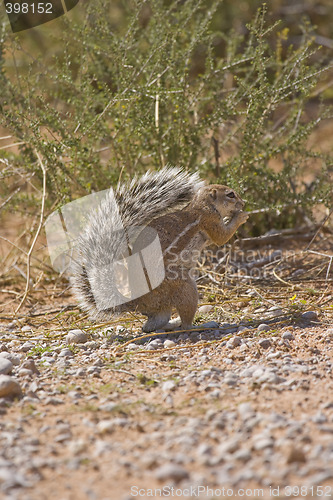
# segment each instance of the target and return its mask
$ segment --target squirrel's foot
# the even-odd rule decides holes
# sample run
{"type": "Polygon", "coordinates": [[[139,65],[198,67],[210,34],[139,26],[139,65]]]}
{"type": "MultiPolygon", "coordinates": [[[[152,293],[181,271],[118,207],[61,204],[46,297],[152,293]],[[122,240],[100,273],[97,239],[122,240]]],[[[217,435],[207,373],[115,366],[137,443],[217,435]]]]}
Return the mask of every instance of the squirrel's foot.
{"type": "Polygon", "coordinates": [[[169,312],[162,312],[153,316],[149,316],[147,321],[143,326],[142,328],[143,332],[148,333],[164,328],[168,323],[171,315],[169,312]]]}
{"type": "Polygon", "coordinates": [[[181,324],[180,328],[181,330],[192,331],[196,330],[198,327],[191,324],[183,324],[185,323],[181,324]]]}

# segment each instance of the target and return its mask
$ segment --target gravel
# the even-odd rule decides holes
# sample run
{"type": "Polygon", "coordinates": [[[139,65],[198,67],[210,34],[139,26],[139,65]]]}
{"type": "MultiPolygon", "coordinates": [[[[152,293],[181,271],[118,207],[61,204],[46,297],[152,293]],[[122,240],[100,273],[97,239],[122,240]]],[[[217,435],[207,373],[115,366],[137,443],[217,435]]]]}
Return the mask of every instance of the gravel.
{"type": "Polygon", "coordinates": [[[333,450],[332,346],[333,328],[297,327],[280,330],[266,324],[260,335],[259,328],[247,329],[225,341],[221,332],[218,343],[209,344],[211,331],[202,332],[196,341],[192,334],[151,337],[140,344],[122,330],[118,346],[129,339],[132,353],[118,358],[113,355],[113,345],[97,332],[89,338],[82,330],[73,330],[63,336],[63,340],[38,340],[38,332],[31,332],[32,339],[21,343],[14,334],[1,346],[0,365],[8,372],[0,374],[0,497],[18,500],[69,498],[63,485],[68,484],[75,498],[109,499],[109,484],[118,485],[117,498],[129,497],[131,483],[160,488],[165,484],[183,488],[206,484],[214,488],[264,488],[269,499],[269,487],[304,486],[332,484],[333,450]],[[79,341],[80,331],[86,336],[86,341],[79,341]],[[196,342],[207,342],[198,348],[196,342]],[[67,343],[74,344],[70,350],[67,343]]]}

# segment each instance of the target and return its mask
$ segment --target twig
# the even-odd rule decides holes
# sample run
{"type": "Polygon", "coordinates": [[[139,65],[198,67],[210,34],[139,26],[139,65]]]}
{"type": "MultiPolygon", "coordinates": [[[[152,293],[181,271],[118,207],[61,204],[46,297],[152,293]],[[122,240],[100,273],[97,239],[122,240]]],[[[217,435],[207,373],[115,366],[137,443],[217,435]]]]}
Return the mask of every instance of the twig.
{"type": "MultiPolygon", "coordinates": [[[[160,97],[159,93],[157,93],[155,99],[155,127],[158,134],[159,131],[159,101],[160,97]]],[[[157,82],[158,90],[160,87],[160,75],[157,75],[157,82]]]]}
{"type": "Polygon", "coordinates": [[[24,141],[20,141],[22,142],[19,142],[8,145],[0,147],[0,150],[7,149],[11,147],[12,147],[16,146],[21,145],[26,143],[24,141]]]}
{"type": "Polygon", "coordinates": [[[121,184],[121,180],[124,168],[124,165],[122,165],[119,175],[117,185],[117,191],[118,191],[121,184]]]}
{"type": "Polygon", "coordinates": [[[215,162],[215,173],[218,178],[220,174],[220,162],[219,141],[213,135],[212,137],[212,141],[214,150],[215,162]]]}
{"type": "Polygon", "coordinates": [[[330,261],[328,266],[326,275],[325,279],[327,282],[329,274],[331,268],[332,262],[332,257],[330,257],[330,261]]]}
{"type": "Polygon", "coordinates": [[[320,225],[319,225],[318,229],[309,243],[306,249],[306,251],[308,251],[313,242],[316,238],[319,232],[330,217],[332,215],[333,211],[333,206],[327,215],[326,215],[320,225]]]}
{"type": "Polygon", "coordinates": [[[26,280],[27,278],[26,274],[23,272],[17,264],[14,264],[13,267],[13,269],[17,270],[20,275],[26,280]]]}
{"type": "Polygon", "coordinates": [[[325,257],[329,259],[329,262],[326,274],[325,280],[327,282],[330,271],[332,265],[333,255],[328,255],[317,251],[307,250],[308,253],[310,253],[322,256],[323,257],[325,257]]]}
{"type": "Polygon", "coordinates": [[[17,249],[21,252],[27,255],[27,254],[24,250],[19,247],[14,243],[6,238],[0,235],[0,239],[1,239],[7,242],[17,249]]]}
{"type": "Polygon", "coordinates": [[[30,248],[27,254],[27,275],[25,291],[20,303],[16,309],[15,314],[19,311],[26,299],[29,291],[30,273],[30,263],[31,255],[33,251],[35,244],[41,230],[43,224],[44,212],[46,193],[46,170],[40,157],[39,153],[35,150],[43,175],[43,189],[41,209],[40,218],[39,224],[30,248]]]}
{"type": "Polygon", "coordinates": [[[276,279],[288,286],[293,288],[293,290],[295,285],[289,283],[284,280],[277,275],[275,269],[276,269],[275,267],[272,271],[274,276],[275,276],[276,279]]]}
{"type": "Polygon", "coordinates": [[[113,371],[117,373],[123,373],[128,375],[135,379],[138,378],[135,375],[128,371],[121,369],[112,368],[108,367],[108,370],[113,371]]]}
{"type": "Polygon", "coordinates": [[[240,240],[236,240],[235,243],[239,244],[243,248],[250,247],[253,245],[264,245],[275,244],[284,242],[295,241],[296,238],[299,241],[305,241],[309,240],[313,241],[315,237],[318,233],[320,229],[315,233],[313,231],[308,233],[302,233],[294,229],[294,234],[286,234],[282,232],[271,234],[269,234],[257,237],[244,238],[240,240]]]}
{"type": "Polygon", "coordinates": [[[11,194],[0,206],[0,211],[15,195],[15,194],[21,190],[22,186],[19,187],[12,193],[11,194]]]}

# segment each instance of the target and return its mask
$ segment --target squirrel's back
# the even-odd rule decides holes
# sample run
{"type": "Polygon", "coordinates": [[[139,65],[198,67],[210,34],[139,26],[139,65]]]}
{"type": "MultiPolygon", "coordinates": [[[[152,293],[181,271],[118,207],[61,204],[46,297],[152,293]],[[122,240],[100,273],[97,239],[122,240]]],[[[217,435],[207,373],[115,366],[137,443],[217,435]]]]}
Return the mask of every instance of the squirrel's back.
{"type": "Polygon", "coordinates": [[[167,167],[157,172],[148,172],[140,178],[135,177],[131,182],[120,185],[115,192],[110,188],[105,198],[90,218],[85,230],[78,239],[76,247],[76,257],[73,262],[71,271],[72,275],[71,281],[74,293],[78,300],[82,309],[88,312],[91,317],[102,320],[109,319],[112,313],[128,309],[128,303],[123,303],[121,296],[115,286],[115,278],[110,266],[121,256],[130,255],[130,247],[128,243],[128,230],[136,226],[145,227],[153,220],[167,213],[181,208],[190,203],[196,193],[204,184],[196,173],[190,174],[179,168],[167,167]]]}

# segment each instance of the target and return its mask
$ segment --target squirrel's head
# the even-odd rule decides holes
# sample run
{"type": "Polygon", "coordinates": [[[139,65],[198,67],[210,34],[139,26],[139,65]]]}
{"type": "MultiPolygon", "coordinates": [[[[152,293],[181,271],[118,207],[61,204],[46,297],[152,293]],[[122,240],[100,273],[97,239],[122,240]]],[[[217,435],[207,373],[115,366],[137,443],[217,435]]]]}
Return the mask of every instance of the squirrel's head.
{"type": "Polygon", "coordinates": [[[192,203],[203,208],[205,207],[217,210],[223,218],[232,216],[234,213],[242,210],[245,204],[244,200],[232,189],[223,185],[209,185],[201,188],[197,193],[192,203]]]}

